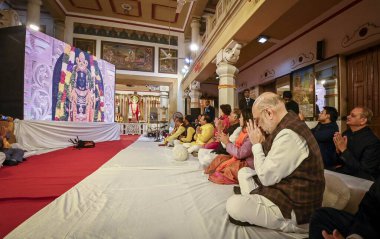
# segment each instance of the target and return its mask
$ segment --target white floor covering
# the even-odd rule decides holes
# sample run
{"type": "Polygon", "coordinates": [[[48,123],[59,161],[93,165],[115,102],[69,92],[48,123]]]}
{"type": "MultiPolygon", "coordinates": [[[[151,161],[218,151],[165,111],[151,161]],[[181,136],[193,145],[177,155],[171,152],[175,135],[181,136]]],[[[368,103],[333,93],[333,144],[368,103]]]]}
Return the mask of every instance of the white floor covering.
{"type": "Polygon", "coordinates": [[[226,200],[233,194],[231,185],[219,185],[209,182],[203,173],[196,158],[190,157],[186,162],[178,162],[173,160],[171,154],[171,148],[158,147],[156,143],[146,138],[141,138],[136,142],[123,150],[99,169],[41,210],[11,232],[6,238],[77,238],[84,239],[88,238],[159,239],[216,239],[220,238],[235,239],[253,238],[257,239],[288,238],[302,238],[308,235],[286,234],[258,227],[241,227],[230,223],[225,208],[226,200]]]}

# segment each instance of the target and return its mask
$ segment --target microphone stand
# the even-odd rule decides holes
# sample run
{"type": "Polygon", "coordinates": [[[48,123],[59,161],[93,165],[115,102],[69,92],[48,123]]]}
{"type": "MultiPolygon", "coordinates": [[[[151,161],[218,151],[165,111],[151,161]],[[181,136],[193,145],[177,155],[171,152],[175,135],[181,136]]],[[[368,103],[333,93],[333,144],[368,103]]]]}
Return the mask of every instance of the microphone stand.
{"type": "Polygon", "coordinates": [[[161,141],[160,137],[159,124],[158,120],[157,119],[156,130],[156,138],[154,142],[160,142],[161,141]]]}

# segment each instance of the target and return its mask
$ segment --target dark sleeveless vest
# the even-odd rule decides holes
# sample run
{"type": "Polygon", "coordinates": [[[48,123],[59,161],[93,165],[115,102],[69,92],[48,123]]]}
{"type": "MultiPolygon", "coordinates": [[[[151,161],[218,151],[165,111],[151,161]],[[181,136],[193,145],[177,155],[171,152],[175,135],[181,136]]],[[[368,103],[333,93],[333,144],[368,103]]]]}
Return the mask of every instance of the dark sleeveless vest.
{"type": "Polygon", "coordinates": [[[307,125],[302,121],[300,121],[297,115],[292,112],[288,112],[280,122],[276,129],[266,138],[262,145],[264,153],[266,156],[271,149],[273,141],[279,132],[284,129],[289,129],[295,132],[306,140],[309,148],[309,156],[288,176],[275,185],[267,186],[263,186],[257,176],[253,177],[260,186],[251,192],[251,194],[258,194],[267,198],[279,207],[284,217],[284,218],[291,219],[291,212],[294,210],[298,224],[308,223],[311,215],[317,208],[321,207],[325,185],[323,166],[323,162],[318,144],[307,125]]]}
{"type": "Polygon", "coordinates": [[[184,126],[186,130],[185,131],[182,135],[182,136],[187,137],[187,132],[188,128],[195,128],[190,124],[186,125],[188,126],[182,125],[183,126],[184,126]]]}

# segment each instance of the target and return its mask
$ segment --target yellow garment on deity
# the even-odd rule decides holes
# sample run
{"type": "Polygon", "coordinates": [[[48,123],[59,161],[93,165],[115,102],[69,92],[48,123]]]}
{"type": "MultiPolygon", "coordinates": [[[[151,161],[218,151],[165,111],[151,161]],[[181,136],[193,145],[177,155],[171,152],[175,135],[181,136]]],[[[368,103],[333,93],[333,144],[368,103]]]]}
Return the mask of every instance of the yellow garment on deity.
{"type": "Polygon", "coordinates": [[[179,136],[183,134],[186,130],[186,128],[185,127],[181,125],[182,126],[179,126],[177,130],[174,132],[175,133],[165,138],[164,143],[172,142],[173,140],[178,139],[179,136]]]}

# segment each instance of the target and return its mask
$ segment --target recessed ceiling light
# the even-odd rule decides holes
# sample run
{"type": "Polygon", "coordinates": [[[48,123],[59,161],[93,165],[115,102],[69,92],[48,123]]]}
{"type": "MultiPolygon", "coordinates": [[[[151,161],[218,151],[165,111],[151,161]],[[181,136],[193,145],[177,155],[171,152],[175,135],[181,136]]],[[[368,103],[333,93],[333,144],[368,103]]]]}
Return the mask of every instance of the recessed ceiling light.
{"type": "Polygon", "coordinates": [[[262,44],[263,44],[268,41],[268,37],[266,36],[264,36],[260,35],[257,39],[258,42],[262,44]]]}

